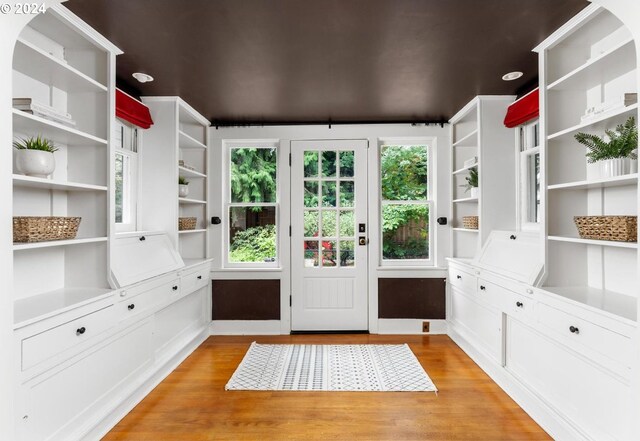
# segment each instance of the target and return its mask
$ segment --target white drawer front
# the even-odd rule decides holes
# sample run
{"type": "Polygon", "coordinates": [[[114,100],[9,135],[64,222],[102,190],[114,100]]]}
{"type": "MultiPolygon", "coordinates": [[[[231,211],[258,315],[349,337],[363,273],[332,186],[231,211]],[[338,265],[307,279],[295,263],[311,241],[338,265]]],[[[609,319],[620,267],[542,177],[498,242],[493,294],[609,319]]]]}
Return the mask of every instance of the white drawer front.
{"type": "Polygon", "coordinates": [[[22,343],[22,370],[26,370],[64,351],[74,347],[94,337],[110,328],[114,322],[115,307],[110,306],[72,321],[53,328],[36,335],[23,340],[22,343]]]}
{"type": "Polygon", "coordinates": [[[448,271],[448,279],[450,284],[455,287],[467,293],[475,293],[476,289],[477,277],[470,273],[462,270],[456,267],[450,267],[448,271]]]}
{"type": "Polygon", "coordinates": [[[594,351],[620,363],[628,369],[632,363],[633,349],[631,339],[627,337],[565,312],[541,303],[538,306],[538,321],[553,331],[557,335],[562,338],[563,343],[567,344],[575,350],[585,353],[585,349],[594,351]]]}
{"type": "Polygon", "coordinates": [[[204,268],[185,274],[181,276],[181,280],[182,294],[186,295],[208,285],[208,281],[209,275],[208,268],[204,268]]]}
{"type": "Polygon", "coordinates": [[[496,309],[503,310],[508,303],[509,300],[512,293],[498,285],[480,278],[478,281],[478,287],[477,294],[478,298],[485,302],[492,307],[496,309]]]}
{"type": "Polygon", "coordinates": [[[506,303],[505,312],[514,317],[519,318],[522,320],[535,320],[535,312],[536,302],[532,298],[523,296],[509,291],[509,297],[506,303]]]}
{"type": "Polygon", "coordinates": [[[175,292],[174,287],[179,286],[179,279],[175,280],[153,288],[133,296],[125,296],[117,305],[120,320],[125,319],[150,310],[156,306],[168,301],[175,292]]]}

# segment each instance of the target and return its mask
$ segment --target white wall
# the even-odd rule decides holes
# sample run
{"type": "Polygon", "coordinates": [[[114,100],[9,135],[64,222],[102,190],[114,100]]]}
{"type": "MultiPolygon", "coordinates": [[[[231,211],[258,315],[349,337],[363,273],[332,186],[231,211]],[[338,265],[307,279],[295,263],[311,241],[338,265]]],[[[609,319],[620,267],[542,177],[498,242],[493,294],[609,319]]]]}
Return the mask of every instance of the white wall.
{"type": "Polygon", "coordinates": [[[330,128],[326,126],[284,126],[229,128],[210,128],[210,172],[211,216],[219,216],[223,224],[212,226],[211,245],[213,261],[212,279],[281,279],[281,318],[280,331],[288,334],[290,330],[290,310],[289,306],[290,284],[290,243],[288,233],[290,214],[290,203],[281,203],[279,222],[280,241],[279,245],[281,268],[267,270],[223,269],[223,246],[224,230],[228,228],[226,215],[223,210],[223,195],[220,189],[226,188],[223,179],[225,175],[222,153],[223,141],[278,139],[280,144],[279,157],[279,169],[281,188],[280,201],[290,201],[289,186],[290,181],[288,159],[291,140],[320,139],[369,139],[369,218],[368,222],[369,236],[369,331],[378,332],[377,281],[379,277],[405,277],[409,278],[444,277],[445,258],[449,253],[449,226],[438,226],[434,221],[437,267],[426,269],[407,268],[401,269],[379,268],[379,239],[375,233],[380,230],[378,215],[379,211],[378,189],[378,145],[380,139],[407,138],[436,138],[436,208],[433,217],[449,217],[449,169],[450,135],[448,126],[421,126],[385,124],[381,125],[335,125],[330,128]]]}

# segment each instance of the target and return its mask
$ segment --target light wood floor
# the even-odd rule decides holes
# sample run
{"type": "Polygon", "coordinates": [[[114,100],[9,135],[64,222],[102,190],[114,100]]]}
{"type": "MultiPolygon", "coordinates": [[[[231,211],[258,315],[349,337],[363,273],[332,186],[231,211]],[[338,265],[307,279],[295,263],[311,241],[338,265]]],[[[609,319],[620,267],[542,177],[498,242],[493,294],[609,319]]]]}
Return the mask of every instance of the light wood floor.
{"type": "Polygon", "coordinates": [[[519,440],[549,440],[549,436],[446,336],[311,335],[295,336],[211,337],[169,376],[103,439],[110,441],[269,440],[457,440],[480,441],[519,440]],[[402,392],[277,392],[225,391],[224,387],[253,340],[262,343],[313,343],[317,344],[408,343],[439,390],[439,394],[402,392]]]}

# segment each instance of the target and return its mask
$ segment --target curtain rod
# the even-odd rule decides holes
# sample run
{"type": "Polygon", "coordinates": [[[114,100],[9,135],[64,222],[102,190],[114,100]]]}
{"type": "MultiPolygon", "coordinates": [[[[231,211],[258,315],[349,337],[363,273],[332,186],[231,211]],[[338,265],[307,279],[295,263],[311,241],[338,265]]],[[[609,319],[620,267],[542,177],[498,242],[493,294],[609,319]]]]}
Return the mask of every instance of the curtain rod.
{"type": "Polygon", "coordinates": [[[259,122],[251,121],[247,122],[231,121],[212,121],[211,125],[217,129],[222,128],[239,127],[237,128],[260,127],[283,126],[325,125],[330,129],[335,125],[371,125],[408,124],[412,126],[418,126],[422,125],[426,126],[435,125],[442,127],[446,124],[448,124],[448,120],[413,120],[409,121],[405,120],[397,121],[369,121],[365,120],[357,121],[315,121],[303,122],[299,121],[283,122],[259,122]]]}

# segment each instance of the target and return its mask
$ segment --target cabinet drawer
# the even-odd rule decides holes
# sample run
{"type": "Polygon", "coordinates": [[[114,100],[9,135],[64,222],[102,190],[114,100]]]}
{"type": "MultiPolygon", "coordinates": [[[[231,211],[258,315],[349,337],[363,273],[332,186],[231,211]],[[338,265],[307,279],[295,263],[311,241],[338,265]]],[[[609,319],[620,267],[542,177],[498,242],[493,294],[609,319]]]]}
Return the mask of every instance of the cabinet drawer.
{"type": "Polygon", "coordinates": [[[52,328],[34,336],[27,338],[22,341],[22,370],[26,370],[64,351],[79,345],[105,331],[113,325],[114,321],[114,314],[115,310],[113,306],[110,306],[56,327],[52,328]]]}
{"type": "Polygon", "coordinates": [[[504,288],[479,277],[478,282],[477,297],[495,309],[503,310],[508,303],[509,300],[512,293],[504,288]]]}
{"type": "Polygon", "coordinates": [[[180,284],[178,279],[177,279],[149,289],[135,295],[129,295],[122,299],[117,305],[118,311],[118,315],[121,320],[148,311],[161,304],[169,300],[176,291],[173,287],[179,287],[180,284]]]}
{"type": "Polygon", "coordinates": [[[519,318],[522,320],[530,319],[535,320],[535,309],[536,303],[532,298],[523,296],[510,291],[506,291],[510,294],[506,303],[505,312],[513,317],[519,318]]]}
{"type": "Polygon", "coordinates": [[[476,289],[477,277],[469,272],[462,270],[454,266],[449,268],[448,273],[448,279],[450,284],[455,287],[467,293],[475,293],[476,289]]]}
{"type": "Polygon", "coordinates": [[[209,274],[208,267],[205,267],[186,273],[181,276],[181,282],[182,294],[186,295],[208,285],[209,279],[209,274]]]}
{"type": "Polygon", "coordinates": [[[545,304],[541,303],[538,306],[538,321],[562,339],[562,341],[576,351],[591,355],[590,350],[603,355],[608,359],[615,360],[628,369],[632,363],[633,349],[631,339],[625,336],[545,304]]]}

